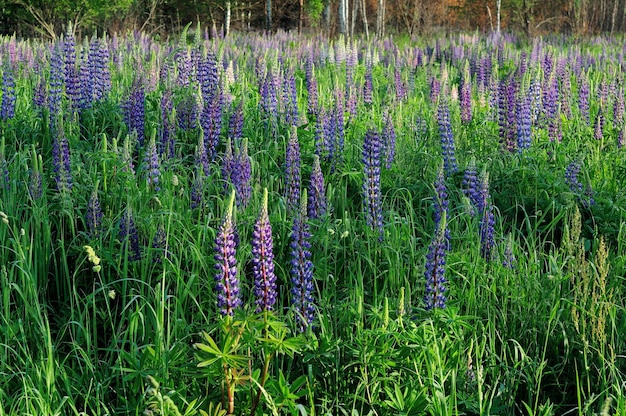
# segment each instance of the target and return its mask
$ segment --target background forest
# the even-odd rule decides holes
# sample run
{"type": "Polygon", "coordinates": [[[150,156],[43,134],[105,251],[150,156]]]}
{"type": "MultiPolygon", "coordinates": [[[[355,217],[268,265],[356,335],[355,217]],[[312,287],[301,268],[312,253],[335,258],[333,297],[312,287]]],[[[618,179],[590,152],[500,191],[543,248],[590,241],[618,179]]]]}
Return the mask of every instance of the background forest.
{"type": "Polygon", "coordinates": [[[312,32],[323,31],[328,34],[362,35],[393,33],[428,34],[438,30],[477,30],[482,32],[501,29],[512,30],[532,36],[554,32],[581,35],[623,31],[626,26],[626,0],[398,0],[54,0],[0,0],[0,34],[54,38],[64,32],[70,20],[76,34],[91,34],[95,32],[123,32],[135,28],[151,34],[168,35],[179,32],[190,22],[206,22],[214,29],[214,33],[227,33],[231,30],[246,31],[260,30],[297,29],[312,32]]]}

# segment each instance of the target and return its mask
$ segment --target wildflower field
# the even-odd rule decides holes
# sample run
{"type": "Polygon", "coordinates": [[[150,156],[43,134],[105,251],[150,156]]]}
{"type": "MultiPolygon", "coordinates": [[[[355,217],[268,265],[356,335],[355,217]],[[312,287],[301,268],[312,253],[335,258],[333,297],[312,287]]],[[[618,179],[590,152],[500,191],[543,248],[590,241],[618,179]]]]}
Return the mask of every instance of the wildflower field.
{"type": "Polygon", "coordinates": [[[223,39],[198,31],[161,42],[141,33],[75,39],[70,33],[53,42],[0,38],[1,101],[0,118],[0,415],[626,415],[626,184],[625,51],[623,37],[519,39],[511,35],[450,35],[436,38],[334,39],[319,36],[236,34],[223,39]]]}

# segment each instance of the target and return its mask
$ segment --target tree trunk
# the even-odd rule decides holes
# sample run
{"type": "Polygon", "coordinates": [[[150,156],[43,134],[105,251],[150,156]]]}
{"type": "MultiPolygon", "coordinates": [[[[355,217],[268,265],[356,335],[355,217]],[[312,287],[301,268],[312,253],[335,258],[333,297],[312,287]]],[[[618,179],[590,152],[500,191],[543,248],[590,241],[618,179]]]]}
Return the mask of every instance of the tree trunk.
{"type": "Polygon", "coordinates": [[[304,0],[299,0],[299,16],[298,33],[301,34],[302,32],[303,27],[304,11],[304,0]]]}
{"type": "Polygon", "coordinates": [[[362,5],[362,11],[363,23],[366,39],[367,40],[369,40],[369,31],[367,18],[366,9],[366,0],[363,0],[362,5]]]}
{"type": "Polygon", "coordinates": [[[272,0],[266,0],[266,29],[268,32],[272,30],[272,0]]]}
{"type": "Polygon", "coordinates": [[[347,1],[349,0],[339,0],[339,6],[338,15],[339,23],[338,21],[339,27],[339,33],[345,35],[347,34],[347,15],[346,17],[347,1]]]}
{"type": "Polygon", "coordinates": [[[378,37],[381,38],[384,36],[384,31],[385,9],[385,0],[378,0],[377,21],[377,26],[376,28],[378,37]]]}
{"type": "Polygon", "coordinates": [[[615,29],[617,17],[618,7],[618,1],[616,0],[614,0],[614,5],[611,18],[611,28],[610,30],[612,35],[615,29]]]}
{"type": "Polygon", "coordinates": [[[354,36],[358,11],[359,7],[359,0],[353,0],[352,14],[351,19],[350,33],[350,37],[354,36]]]}
{"type": "Polygon", "coordinates": [[[497,30],[497,34],[499,35],[501,31],[501,0],[497,0],[496,3],[496,12],[497,30]]]}
{"type": "Polygon", "coordinates": [[[227,0],[225,6],[225,11],[224,32],[224,37],[227,37],[229,33],[230,29],[231,15],[231,1],[227,0]]]}
{"type": "Polygon", "coordinates": [[[523,0],[522,4],[523,10],[523,24],[526,37],[530,37],[530,28],[529,13],[527,4],[527,0],[523,0]]]}
{"type": "Polygon", "coordinates": [[[330,1],[329,0],[325,1],[324,6],[322,12],[323,26],[325,31],[329,36],[330,34],[330,1]]]}

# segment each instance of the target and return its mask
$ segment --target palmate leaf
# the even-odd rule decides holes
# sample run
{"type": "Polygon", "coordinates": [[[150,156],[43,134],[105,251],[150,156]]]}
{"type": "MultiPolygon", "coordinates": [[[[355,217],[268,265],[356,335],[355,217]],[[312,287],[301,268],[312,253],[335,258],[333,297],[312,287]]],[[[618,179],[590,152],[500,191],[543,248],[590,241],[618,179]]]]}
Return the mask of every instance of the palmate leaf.
{"type": "Polygon", "coordinates": [[[197,365],[199,367],[209,367],[219,361],[220,366],[226,365],[231,368],[236,369],[246,368],[248,357],[236,353],[236,348],[237,344],[231,336],[227,336],[224,343],[224,347],[222,350],[209,334],[203,331],[203,336],[208,344],[198,343],[194,344],[194,346],[207,356],[208,354],[208,358],[200,361],[197,365]]]}

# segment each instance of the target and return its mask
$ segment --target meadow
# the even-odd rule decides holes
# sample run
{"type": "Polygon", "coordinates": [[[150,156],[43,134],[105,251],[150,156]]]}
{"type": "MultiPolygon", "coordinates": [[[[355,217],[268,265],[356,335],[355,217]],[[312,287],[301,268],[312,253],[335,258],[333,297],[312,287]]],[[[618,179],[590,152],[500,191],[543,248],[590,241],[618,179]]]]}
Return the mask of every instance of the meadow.
{"type": "Polygon", "coordinates": [[[513,35],[458,34],[428,38],[343,39],[285,33],[211,36],[199,29],[168,40],[153,39],[142,33],[75,39],[70,33],[53,42],[5,37],[0,40],[2,81],[0,116],[0,415],[626,415],[626,195],[625,50],[622,37],[519,39],[513,35]]]}

